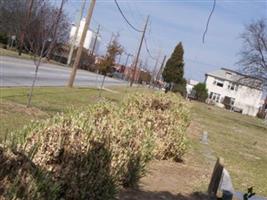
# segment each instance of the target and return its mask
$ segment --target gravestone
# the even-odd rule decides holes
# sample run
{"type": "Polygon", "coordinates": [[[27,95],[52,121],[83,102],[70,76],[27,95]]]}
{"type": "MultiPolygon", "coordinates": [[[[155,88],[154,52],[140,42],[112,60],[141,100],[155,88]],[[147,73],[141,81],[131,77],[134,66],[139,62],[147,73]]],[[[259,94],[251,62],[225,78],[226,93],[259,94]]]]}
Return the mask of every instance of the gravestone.
{"type": "Polygon", "coordinates": [[[201,143],[206,144],[208,144],[208,132],[206,131],[204,131],[202,135],[201,143]]]}

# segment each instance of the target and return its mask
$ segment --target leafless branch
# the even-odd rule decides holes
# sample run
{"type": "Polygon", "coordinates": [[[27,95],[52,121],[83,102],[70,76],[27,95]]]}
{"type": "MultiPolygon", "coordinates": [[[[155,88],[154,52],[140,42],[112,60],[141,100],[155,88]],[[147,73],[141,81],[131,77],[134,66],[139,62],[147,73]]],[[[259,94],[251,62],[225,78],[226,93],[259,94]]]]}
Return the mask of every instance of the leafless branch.
{"type": "Polygon", "coordinates": [[[241,71],[246,74],[257,78],[262,80],[263,84],[263,85],[267,86],[267,50],[266,46],[267,42],[267,24],[266,19],[260,19],[258,20],[253,22],[245,27],[245,31],[240,36],[243,41],[243,45],[241,50],[239,54],[240,54],[240,58],[237,64],[240,65],[241,71]]]}

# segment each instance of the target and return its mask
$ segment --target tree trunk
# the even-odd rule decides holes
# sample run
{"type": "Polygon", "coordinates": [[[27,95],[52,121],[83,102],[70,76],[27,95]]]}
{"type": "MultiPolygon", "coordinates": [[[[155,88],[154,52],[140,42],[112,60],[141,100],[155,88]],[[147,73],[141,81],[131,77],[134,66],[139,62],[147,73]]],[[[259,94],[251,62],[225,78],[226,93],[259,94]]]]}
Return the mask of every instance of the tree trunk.
{"type": "Polygon", "coordinates": [[[34,63],[36,67],[35,69],[35,73],[34,77],[30,90],[29,96],[28,98],[27,107],[30,107],[31,105],[31,103],[33,91],[37,78],[39,67],[41,63],[42,58],[44,54],[44,52],[46,41],[44,41],[42,45],[42,47],[40,55],[36,63],[36,59],[35,61],[36,57],[37,55],[38,57],[38,53],[36,53],[34,59],[34,63]]]}
{"type": "Polygon", "coordinates": [[[60,9],[59,9],[55,24],[54,23],[54,28],[52,38],[51,44],[49,46],[47,54],[47,60],[50,60],[52,51],[54,47],[56,41],[57,35],[57,31],[60,19],[62,14],[63,8],[65,1],[66,0],[61,0],[61,2],[60,9]]]}
{"type": "Polygon", "coordinates": [[[38,71],[40,64],[41,58],[40,56],[38,63],[36,65],[34,78],[31,86],[30,91],[28,98],[27,107],[30,107],[31,105],[32,96],[34,87],[37,79],[38,71]]]}
{"type": "Polygon", "coordinates": [[[99,94],[99,97],[101,97],[104,84],[104,83],[106,76],[105,74],[102,80],[101,86],[99,94]]]}

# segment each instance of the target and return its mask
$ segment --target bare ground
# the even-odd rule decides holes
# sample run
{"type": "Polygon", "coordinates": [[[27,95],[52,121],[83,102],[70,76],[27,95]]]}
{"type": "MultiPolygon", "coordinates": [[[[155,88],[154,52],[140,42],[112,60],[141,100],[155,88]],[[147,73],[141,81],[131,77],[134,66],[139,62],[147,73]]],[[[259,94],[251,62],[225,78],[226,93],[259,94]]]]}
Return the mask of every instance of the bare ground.
{"type": "MultiPolygon", "coordinates": [[[[127,189],[122,191],[119,196],[119,200],[168,200],[179,200],[177,199],[186,200],[198,200],[207,199],[207,196],[205,194],[212,171],[214,161],[213,157],[208,154],[212,154],[206,146],[200,144],[199,146],[195,147],[191,145],[191,146],[182,163],[178,163],[170,161],[153,161],[149,164],[148,169],[147,175],[140,180],[139,188],[133,189],[127,189]],[[198,155],[192,151],[193,148],[200,148],[200,154],[198,155]]],[[[201,129],[196,122],[192,122],[188,130],[188,137],[192,140],[199,141],[201,134],[201,129]]]]}

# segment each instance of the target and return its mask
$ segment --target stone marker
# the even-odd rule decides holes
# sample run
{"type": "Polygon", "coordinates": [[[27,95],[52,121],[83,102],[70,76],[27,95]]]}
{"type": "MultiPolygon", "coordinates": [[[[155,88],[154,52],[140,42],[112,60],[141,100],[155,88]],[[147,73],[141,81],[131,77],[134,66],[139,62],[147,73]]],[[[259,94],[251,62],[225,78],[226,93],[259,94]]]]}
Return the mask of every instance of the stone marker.
{"type": "Polygon", "coordinates": [[[208,132],[206,131],[204,131],[202,135],[201,143],[206,144],[208,144],[208,132]]]}

